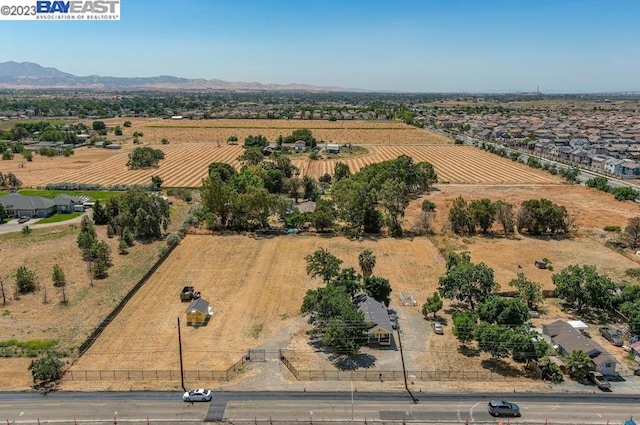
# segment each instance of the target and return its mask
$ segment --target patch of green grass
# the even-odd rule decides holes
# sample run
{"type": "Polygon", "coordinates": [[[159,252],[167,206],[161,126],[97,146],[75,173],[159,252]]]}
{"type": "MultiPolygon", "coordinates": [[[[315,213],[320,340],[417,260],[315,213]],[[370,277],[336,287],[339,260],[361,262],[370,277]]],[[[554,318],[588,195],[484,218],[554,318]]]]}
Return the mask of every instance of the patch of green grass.
{"type": "Polygon", "coordinates": [[[37,196],[50,199],[54,198],[59,194],[66,194],[72,196],[87,196],[94,201],[98,200],[102,203],[108,199],[124,192],[112,191],[80,191],[58,190],[46,190],[28,189],[24,189],[19,191],[20,194],[27,196],[37,196]]]}
{"type": "Polygon", "coordinates": [[[9,192],[4,190],[0,190],[0,196],[4,196],[8,194],[9,194],[9,192]]]}
{"type": "Polygon", "coordinates": [[[82,215],[83,214],[79,212],[75,212],[73,213],[59,213],[49,217],[42,219],[38,221],[38,224],[55,223],[66,221],[82,215]]]}

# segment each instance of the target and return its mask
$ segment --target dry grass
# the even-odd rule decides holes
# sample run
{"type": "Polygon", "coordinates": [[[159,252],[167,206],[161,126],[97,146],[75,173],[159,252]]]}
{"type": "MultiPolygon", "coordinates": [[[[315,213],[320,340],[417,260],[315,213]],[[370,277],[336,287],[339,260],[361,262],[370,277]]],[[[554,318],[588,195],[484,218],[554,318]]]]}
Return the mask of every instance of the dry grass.
{"type": "MultiPolygon", "coordinates": [[[[401,155],[410,155],[416,162],[427,161],[433,164],[441,182],[453,183],[512,184],[561,184],[560,178],[548,174],[491,154],[472,147],[444,145],[440,146],[405,146],[389,147],[375,146],[369,147],[369,153],[352,155],[344,154],[342,158],[312,161],[305,155],[291,155],[292,162],[300,169],[302,174],[317,178],[326,173],[333,174],[336,162],[341,161],[349,165],[351,171],[355,172],[368,164],[396,158],[401,155]]],[[[227,162],[239,169],[240,165],[236,158],[242,153],[242,148],[238,146],[199,144],[189,144],[169,145],[160,147],[165,153],[165,158],[158,167],[138,170],[127,170],[127,153],[121,153],[98,163],[68,172],[51,173],[46,182],[69,181],[83,183],[96,183],[107,185],[119,183],[128,184],[147,184],[153,174],[163,178],[165,187],[200,187],[202,178],[208,174],[208,165],[212,162],[227,162]]]]}
{"type": "MultiPolygon", "coordinates": [[[[134,131],[143,133],[142,141],[157,145],[164,137],[172,143],[225,143],[230,136],[237,136],[241,145],[246,136],[261,134],[273,143],[280,135],[286,136],[296,129],[309,128],[316,139],[338,143],[346,143],[370,145],[383,144],[387,145],[406,144],[453,144],[452,139],[433,132],[397,122],[354,121],[286,120],[222,119],[210,120],[174,120],[152,119],[129,119],[132,123],[132,127],[123,129],[123,138],[130,141],[134,131]]],[[[108,126],[122,125],[124,119],[105,120],[108,126]]]]}

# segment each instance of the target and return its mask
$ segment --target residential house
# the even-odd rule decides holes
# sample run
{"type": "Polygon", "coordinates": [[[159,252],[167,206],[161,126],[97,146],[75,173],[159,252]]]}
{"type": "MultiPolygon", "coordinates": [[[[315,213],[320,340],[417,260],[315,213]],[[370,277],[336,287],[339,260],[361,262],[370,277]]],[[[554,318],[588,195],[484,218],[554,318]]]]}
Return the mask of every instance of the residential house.
{"type": "Polygon", "coordinates": [[[4,206],[8,216],[16,218],[22,217],[37,218],[42,218],[47,217],[55,213],[56,209],[56,205],[53,200],[35,196],[24,196],[17,193],[11,193],[5,196],[0,197],[0,201],[4,206]]]}
{"type": "Polygon", "coordinates": [[[578,148],[571,152],[571,160],[572,162],[588,166],[592,165],[591,164],[591,157],[589,153],[585,150],[581,148],[578,148]]]}
{"type": "Polygon", "coordinates": [[[299,140],[294,143],[294,148],[295,152],[305,152],[306,150],[306,142],[301,140],[299,140]]]}
{"type": "Polygon", "coordinates": [[[367,331],[367,343],[371,345],[390,346],[393,340],[393,330],[390,318],[387,309],[384,304],[365,294],[357,297],[356,302],[357,307],[364,315],[365,322],[368,324],[367,331]]]}
{"type": "Polygon", "coordinates": [[[622,168],[621,170],[622,165],[625,161],[625,160],[613,158],[610,158],[604,161],[604,167],[603,167],[605,172],[611,174],[621,174],[622,168]]]}
{"type": "Polygon", "coordinates": [[[558,320],[549,324],[543,325],[543,334],[549,337],[552,344],[557,348],[561,355],[566,356],[570,355],[573,351],[584,351],[590,358],[593,364],[594,369],[604,375],[613,376],[617,375],[616,368],[618,361],[601,346],[590,338],[586,337],[581,331],[573,327],[568,323],[561,320],[558,320]]]}
{"type": "Polygon", "coordinates": [[[66,194],[58,194],[53,200],[57,212],[65,213],[69,213],[74,211],[76,205],[83,205],[84,200],[78,197],[70,196],[66,194]]]}
{"type": "Polygon", "coordinates": [[[604,155],[600,155],[596,154],[597,155],[591,155],[591,165],[594,170],[600,172],[604,172],[604,165],[606,161],[611,158],[604,155]]]}
{"type": "Polygon", "coordinates": [[[632,160],[625,160],[621,165],[621,174],[624,176],[640,176],[640,163],[637,162],[632,160]]]}

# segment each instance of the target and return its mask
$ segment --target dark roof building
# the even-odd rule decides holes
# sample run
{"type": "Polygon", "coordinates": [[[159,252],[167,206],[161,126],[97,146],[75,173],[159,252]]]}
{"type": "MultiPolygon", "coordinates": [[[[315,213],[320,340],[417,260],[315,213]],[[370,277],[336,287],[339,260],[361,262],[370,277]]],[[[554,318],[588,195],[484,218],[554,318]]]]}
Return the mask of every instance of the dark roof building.
{"type": "Polygon", "coordinates": [[[56,210],[56,206],[53,200],[35,196],[24,196],[17,193],[11,193],[0,198],[0,201],[4,206],[7,213],[10,217],[24,217],[35,218],[33,217],[43,218],[53,214],[56,210]]]}
{"type": "Polygon", "coordinates": [[[357,307],[364,315],[364,320],[368,325],[367,336],[369,345],[372,343],[380,345],[390,345],[393,338],[393,329],[389,315],[386,306],[380,302],[372,298],[365,294],[357,297],[355,301],[357,307]]]}

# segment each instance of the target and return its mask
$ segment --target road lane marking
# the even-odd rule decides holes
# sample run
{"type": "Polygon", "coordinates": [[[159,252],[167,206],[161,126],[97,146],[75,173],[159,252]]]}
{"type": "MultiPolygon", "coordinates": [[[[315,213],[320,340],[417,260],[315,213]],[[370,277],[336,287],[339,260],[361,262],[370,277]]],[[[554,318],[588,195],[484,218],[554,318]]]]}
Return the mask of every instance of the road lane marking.
{"type": "Polygon", "coordinates": [[[470,416],[471,422],[475,422],[475,419],[473,417],[473,412],[474,408],[478,406],[481,403],[479,402],[478,402],[472,406],[470,410],[470,416]]]}

